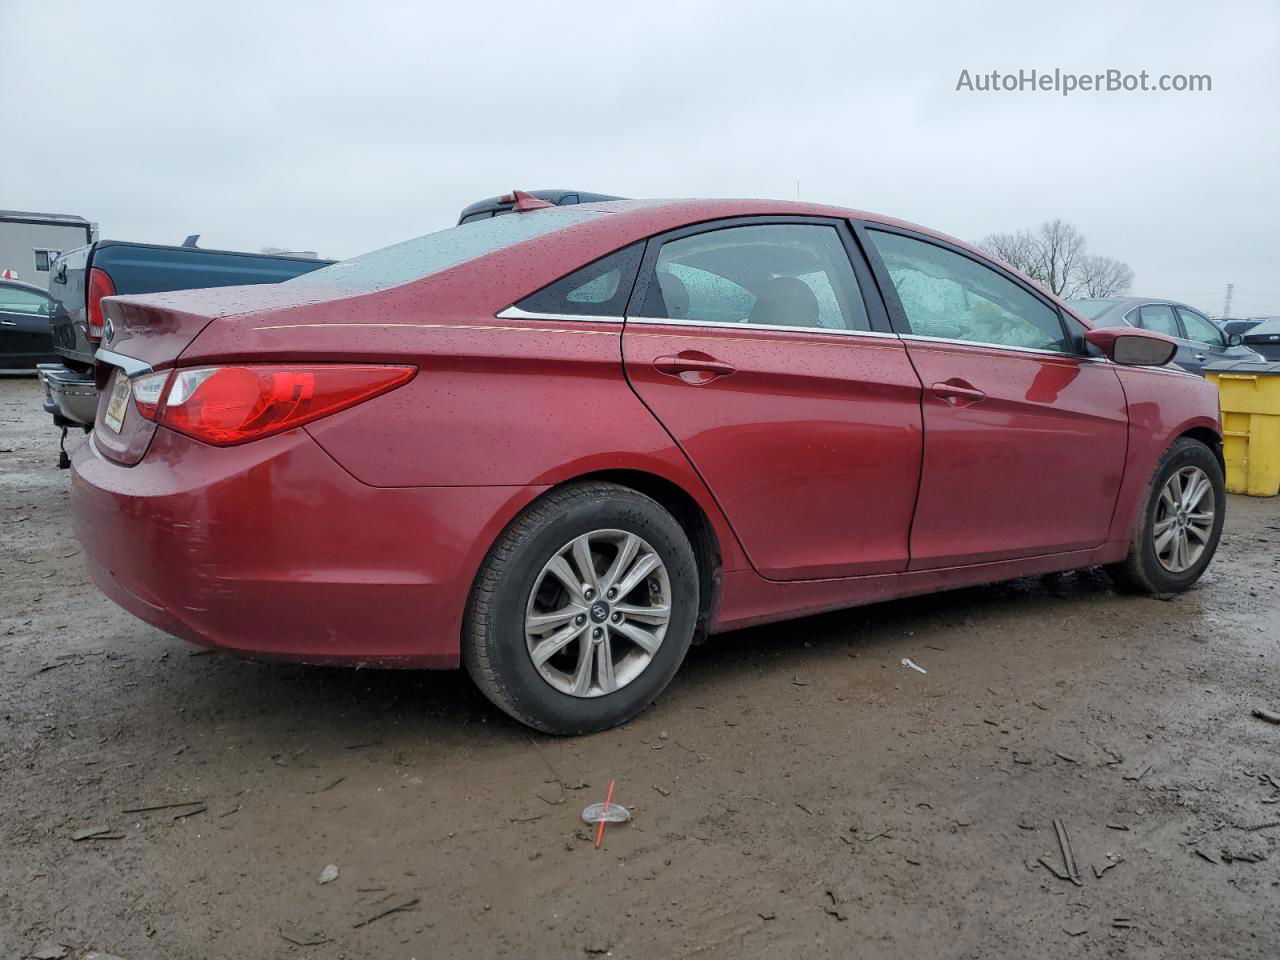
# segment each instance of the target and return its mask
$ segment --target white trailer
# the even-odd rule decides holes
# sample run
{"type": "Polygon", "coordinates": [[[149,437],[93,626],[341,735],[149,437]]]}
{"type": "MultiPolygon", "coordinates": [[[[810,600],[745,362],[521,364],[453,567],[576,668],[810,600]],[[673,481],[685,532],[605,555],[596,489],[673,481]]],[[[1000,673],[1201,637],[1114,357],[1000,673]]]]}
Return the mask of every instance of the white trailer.
{"type": "Polygon", "coordinates": [[[5,210],[0,210],[0,275],[10,275],[19,280],[48,289],[51,264],[61,253],[98,240],[98,225],[78,216],[5,210]]]}

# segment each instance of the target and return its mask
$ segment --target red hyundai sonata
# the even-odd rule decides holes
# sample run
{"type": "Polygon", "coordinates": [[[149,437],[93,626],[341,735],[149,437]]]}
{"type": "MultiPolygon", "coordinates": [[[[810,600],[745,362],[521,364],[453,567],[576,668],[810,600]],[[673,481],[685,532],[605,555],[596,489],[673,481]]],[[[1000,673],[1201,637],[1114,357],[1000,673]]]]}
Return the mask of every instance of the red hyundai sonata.
{"type": "Polygon", "coordinates": [[[282,284],[106,299],[108,340],[98,355],[101,398],[93,435],[74,455],[74,519],[94,580],[112,599],[147,622],[193,642],[250,656],[313,662],[438,668],[464,665],[492,702],[527,725],[562,735],[603,729],[636,715],[667,686],[695,636],[794,616],[1031,574],[1104,564],[1123,585],[1151,592],[1181,591],[1199,579],[1217,547],[1226,508],[1215,387],[1171,365],[1173,341],[1134,327],[1098,329],[1015,272],[960,242],[903,222],[835,207],[768,201],[626,201],[553,208],[522,195],[512,215],[472,222],[338,263],[282,284]]]}

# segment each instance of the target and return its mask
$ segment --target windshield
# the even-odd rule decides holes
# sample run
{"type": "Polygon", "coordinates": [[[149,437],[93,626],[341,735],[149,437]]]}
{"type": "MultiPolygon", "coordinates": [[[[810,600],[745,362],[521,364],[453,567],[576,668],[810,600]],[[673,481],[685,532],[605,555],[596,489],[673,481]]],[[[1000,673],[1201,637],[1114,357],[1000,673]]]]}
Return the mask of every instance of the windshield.
{"type": "Polygon", "coordinates": [[[452,227],[354,257],[292,279],[288,283],[322,284],[372,291],[386,289],[416,280],[519,243],[598,217],[603,214],[578,208],[549,208],[516,215],[489,218],[452,227]]]}
{"type": "Polygon", "coordinates": [[[1088,319],[1093,319],[1110,307],[1117,301],[1106,299],[1073,299],[1067,301],[1070,306],[1088,319]]]}

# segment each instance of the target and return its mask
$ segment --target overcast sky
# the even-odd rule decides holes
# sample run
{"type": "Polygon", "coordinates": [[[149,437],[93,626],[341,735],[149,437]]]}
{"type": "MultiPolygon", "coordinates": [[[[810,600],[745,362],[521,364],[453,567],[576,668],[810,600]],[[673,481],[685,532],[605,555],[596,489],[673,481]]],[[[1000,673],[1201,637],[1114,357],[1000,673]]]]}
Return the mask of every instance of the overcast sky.
{"type": "Polygon", "coordinates": [[[1280,4],[1268,2],[1031,3],[735,3],[553,4],[322,2],[49,3],[44,0],[0,0],[0,207],[77,214],[100,223],[103,237],[174,243],[199,232],[204,246],[255,249],[270,245],[344,257],[450,225],[466,203],[513,188],[567,187],[633,196],[797,197],[833,203],[900,216],[969,239],[1062,216],[1084,232],[1092,252],[1118,257],[1134,267],[1136,292],[1185,300],[1218,314],[1227,282],[1236,284],[1236,316],[1280,312],[1280,4]],[[1211,93],[957,93],[959,73],[1042,71],[1210,74],[1211,93]]]}

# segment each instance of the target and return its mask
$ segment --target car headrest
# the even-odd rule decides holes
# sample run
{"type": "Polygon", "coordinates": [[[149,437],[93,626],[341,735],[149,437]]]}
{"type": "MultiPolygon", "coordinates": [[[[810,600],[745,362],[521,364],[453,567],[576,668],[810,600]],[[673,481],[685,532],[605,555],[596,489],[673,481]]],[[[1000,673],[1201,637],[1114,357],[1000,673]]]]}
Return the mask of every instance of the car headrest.
{"type": "Polygon", "coordinates": [[[794,277],[780,276],[769,280],[753,306],[748,319],[750,323],[784,326],[818,326],[819,305],[813,290],[804,282],[794,277]]]}
{"type": "Polygon", "coordinates": [[[673,319],[687,319],[690,302],[687,286],[680,278],[666,271],[658,271],[656,276],[666,307],[666,317],[673,319]]]}

